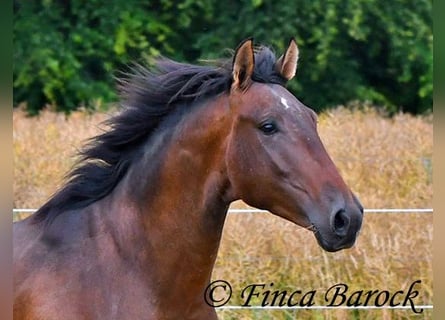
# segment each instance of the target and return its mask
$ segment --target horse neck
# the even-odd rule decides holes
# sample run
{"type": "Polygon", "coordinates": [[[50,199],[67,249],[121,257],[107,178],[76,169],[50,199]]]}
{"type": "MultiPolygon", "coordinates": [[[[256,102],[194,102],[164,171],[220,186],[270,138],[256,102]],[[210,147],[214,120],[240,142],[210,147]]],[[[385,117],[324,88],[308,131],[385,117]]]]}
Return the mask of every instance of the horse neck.
{"type": "MultiPolygon", "coordinates": [[[[174,294],[183,295],[182,298],[193,296],[193,289],[201,304],[203,290],[209,281],[218,250],[225,218],[231,199],[227,192],[229,185],[225,169],[225,148],[229,127],[227,123],[229,115],[227,105],[217,106],[209,105],[195,108],[191,115],[187,115],[174,130],[159,136],[154,144],[162,145],[163,152],[158,152],[154,160],[149,155],[154,150],[147,150],[146,155],[141,158],[140,163],[134,165],[124,184],[139,211],[137,215],[144,235],[146,268],[152,281],[156,281],[156,287],[166,295],[174,294]]],[[[217,103],[227,104],[222,98],[217,103]]]]}

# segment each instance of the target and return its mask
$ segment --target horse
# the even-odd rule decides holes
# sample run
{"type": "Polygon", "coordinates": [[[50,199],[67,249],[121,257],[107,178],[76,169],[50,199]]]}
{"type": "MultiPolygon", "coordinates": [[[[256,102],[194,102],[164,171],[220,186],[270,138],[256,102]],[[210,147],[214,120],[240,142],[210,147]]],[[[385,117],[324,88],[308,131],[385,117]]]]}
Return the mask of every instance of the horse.
{"type": "Polygon", "coordinates": [[[266,210],[313,232],[318,243],[324,250],[331,252],[353,247],[362,224],[363,207],[344,181],[322,143],[317,131],[317,115],[286,89],[286,84],[295,76],[299,52],[295,39],[291,39],[284,53],[277,59],[273,50],[266,46],[256,46],[251,37],[241,42],[231,57],[210,63],[196,65],[177,62],[161,56],[151,68],[136,64],[118,79],[121,109],[105,123],[107,127],[103,132],[89,140],[79,152],[78,161],[70,171],[64,184],[37,212],[13,226],[14,294],[14,319],[217,319],[215,305],[205,303],[204,292],[210,281],[229,205],[236,200],[242,200],[249,205],[266,210]]]}

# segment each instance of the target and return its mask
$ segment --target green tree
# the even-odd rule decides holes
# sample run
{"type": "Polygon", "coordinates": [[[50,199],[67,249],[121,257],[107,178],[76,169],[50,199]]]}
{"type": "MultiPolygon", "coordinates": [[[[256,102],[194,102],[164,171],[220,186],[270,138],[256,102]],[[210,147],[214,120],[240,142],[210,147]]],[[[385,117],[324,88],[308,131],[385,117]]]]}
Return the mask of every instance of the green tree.
{"type": "Polygon", "coordinates": [[[420,113],[432,109],[432,0],[409,1],[405,0],[311,0],[289,1],[255,0],[227,1],[205,0],[159,1],[117,0],[105,3],[98,0],[83,1],[17,0],[14,4],[14,103],[26,102],[29,113],[36,113],[46,104],[54,105],[57,110],[68,112],[82,105],[91,107],[98,101],[116,101],[114,77],[119,70],[126,70],[130,61],[149,62],[151,58],[160,54],[182,61],[196,62],[200,58],[208,59],[222,57],[225,48],[233,48],[243,39],[253,36],[257,42],[272,46],[278,54],[282,52],[291,36],[295,36],[300,48],[300,60],[296,80],[291,82],[290,88],[303,102],[317,110],[356,100],[367,101],[384,106],[391,112],[399,110],[420,113]]]}
{"type": "Polygon", "coordinates": [[[300,48],[300,60],[297,80],[291,84],[291,89],[307,104],[318,110],[330,106],[347,103],[352,100],[366,100],[386,106],[391,111],[401,110],[417,113],[432,109],[432,0],[410,1],[358,0],[350,1],[346,0],[294,1],[286,2],[254,0],[215,2],[214,11],[209,28],[213,32],[200,35],[195,45],[209,53],[213,47],[220,48],[235,43],[248,35],[253,35],[261,42],[270,44],[280,52],[284,50],[287,36],[295,36],[300,48]]]}
{"type": "Polygon", "coordinates": [[[88,107],[99,101],[113,101],[117,99],[114,88],[114,76],[118,70],[125,70],[131,61],[141,62],[160,53],[181,58],[180,52],[172,44],[179,46],[178,40],[187,41],[187,37],[177,31],[186,28],[195,17],[201,15],[200,8],[193,4],[165,1],[114,0],[106,3],[100,0],[78,1],[16,1],[14,8],[14,103],[26,102],[29,113],[36,114],[46,103],[55,106],[57,110],[68,112],[82,105],[88,107]]]}

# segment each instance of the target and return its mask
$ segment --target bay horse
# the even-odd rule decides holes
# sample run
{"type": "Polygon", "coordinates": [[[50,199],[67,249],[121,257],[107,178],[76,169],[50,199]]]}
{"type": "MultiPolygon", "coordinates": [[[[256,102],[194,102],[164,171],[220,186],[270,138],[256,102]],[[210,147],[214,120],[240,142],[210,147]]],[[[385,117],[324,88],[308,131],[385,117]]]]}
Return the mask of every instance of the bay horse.
{"type": "Polygon", "coordinates": [[[269,47],[254,47],[252,39],[247,39],[239,45],[231,59],[220,61],[214,65],[189,65],[159,57],[153,69],[137,66],[119,81],[122,110],[108,121],[108,129],[90,140],[80,152],[80,160],[71,171],[65,184],[37,212],[13,226],[14,258],[14,319],[217,319],[215,309],[204,302],[204,291],[210,282],[226,215],[231,202],[240,199],[252,206],[266,210],[312,231],[321,247],[330,252],[352,247],[362,225],[363,209],[359,201],[347,186],[326,151],[317,133],[317,114],[297,100],[284,86],[296,73],[299,48],[292,38],[285,52],[279,59],[269,47]]]}

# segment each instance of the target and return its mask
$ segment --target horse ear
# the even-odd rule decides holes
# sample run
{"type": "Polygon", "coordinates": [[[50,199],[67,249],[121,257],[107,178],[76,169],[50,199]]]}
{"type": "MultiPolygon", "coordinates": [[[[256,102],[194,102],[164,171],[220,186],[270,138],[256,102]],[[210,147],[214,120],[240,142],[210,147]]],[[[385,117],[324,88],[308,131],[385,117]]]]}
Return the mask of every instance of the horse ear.
{"type": "Polygon", "coordinates": [[[238,47],[235,52],[233,60],[232,69],[232,88],[246,90],[250,84],[252,75],[254,70],[254,55],[253,40],[254,39],[250,38],[243,41],[238,47]]]}
{"type": "Polygon", "coordinates": [[[291,38],[287,49],[283,55],[277,60],[275,67],[277,72],[283,77],[289,81],[295,76],[296,72],[299,53],[298,47],[294,38],[291,38]]]}

